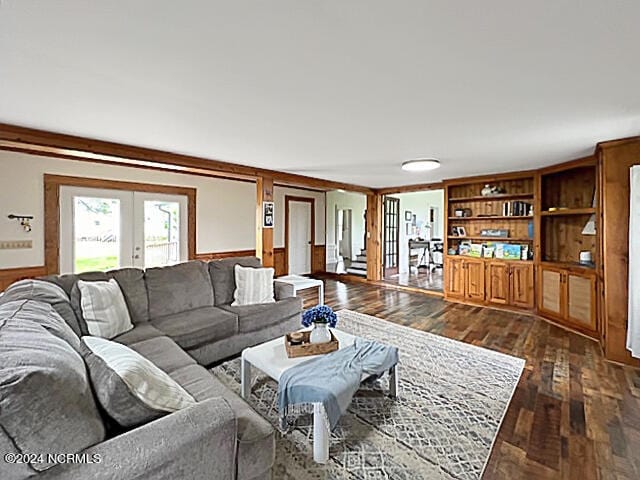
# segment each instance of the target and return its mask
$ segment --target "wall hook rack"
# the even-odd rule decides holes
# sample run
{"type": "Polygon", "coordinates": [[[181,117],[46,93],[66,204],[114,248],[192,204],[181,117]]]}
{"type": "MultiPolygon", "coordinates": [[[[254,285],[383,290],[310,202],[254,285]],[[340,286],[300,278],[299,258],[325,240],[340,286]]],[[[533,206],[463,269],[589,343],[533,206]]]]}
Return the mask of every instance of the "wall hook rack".
{"type": "Polygon", "coordinates": [[[14,219],[19,220],[20,224],[26,233],[27,232],[31,232],[32,228],[30,223],[33,218],[35,217],[28,215],[20,215],[10,214],[9,213],[8,218],[12,220],[14,219]]]}

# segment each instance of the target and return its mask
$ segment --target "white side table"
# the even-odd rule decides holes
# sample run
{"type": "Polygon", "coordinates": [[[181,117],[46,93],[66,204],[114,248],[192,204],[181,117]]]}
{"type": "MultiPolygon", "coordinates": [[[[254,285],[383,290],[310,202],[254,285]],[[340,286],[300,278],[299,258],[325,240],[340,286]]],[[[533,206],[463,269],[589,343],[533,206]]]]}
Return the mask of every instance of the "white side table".
{"type": "Polygon", "coordinates": [[[294,295],[300,290],[311,288],[318,288],[318,305],[324,305],[324,284],[322,280],[314,279],[298,275],[290,275],[276,278],[276,280],[284,282],[292,285],[294,289],[294,295]]]}
{"type": "MultiPolygon", "coordinates": [[[[280,337],[255,346],[247,348],[242,351],[241,362],[241,396],[246,400],[250,398],[252,383],[251,371],[253,366],[275,380],[279,381],[284,371],[317,356],[310,356],[289,358],[286,352],[284,337],[280,337]]],[[[330,436],[326,434],[331,430],[326,423],[326,417],[320,414],[320,405],[314,405],[313,426],[313,453],[314,461],[318,463],[327,463],[329,456],[329,446],[330,436]]],[[[399,379],[398,366],[396,365],[389,370],[389,394],[392,398],[396,398],[399,391],[399,379]]],[[[356,337],[346,332],[336,329],[331,329],[339,341],[339,350],[347,347],[355,342],[356,337]]],[[[363,376],[362,381],[367,377],[363,376]]]]}

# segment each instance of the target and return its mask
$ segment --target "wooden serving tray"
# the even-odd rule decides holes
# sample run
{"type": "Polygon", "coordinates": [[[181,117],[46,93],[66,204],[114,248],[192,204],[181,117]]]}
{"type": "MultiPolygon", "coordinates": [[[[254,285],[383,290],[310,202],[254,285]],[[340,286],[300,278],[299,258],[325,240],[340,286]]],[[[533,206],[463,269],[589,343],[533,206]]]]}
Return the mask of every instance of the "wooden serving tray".
{"type": "Polygon", "coordinates": [[[330,353],[339,349],[339,341],[331,331],[331,341],[319,344],[313,344],[309,342],[310,335],[310,331],[306,331],[304,332],[299,332],[303,334],[303,343],[298,345],[292,345],[291,342],[290,334],[285,334],[285,346],[288,357],[293,358],[330,353]]]}

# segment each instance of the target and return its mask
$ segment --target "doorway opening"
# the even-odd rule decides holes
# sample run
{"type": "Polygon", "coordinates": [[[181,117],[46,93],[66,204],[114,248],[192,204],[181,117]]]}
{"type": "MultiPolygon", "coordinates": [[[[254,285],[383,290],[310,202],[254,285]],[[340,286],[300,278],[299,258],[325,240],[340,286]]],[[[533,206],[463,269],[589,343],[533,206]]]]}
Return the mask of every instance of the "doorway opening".
{"type": "Polygon", "coordinates": [[[326,198],[326,272],[336,274],[348,274],[366,277],[367,273],[366,240],[366,195],[360,193],[348,192],[340,190],[327,191],[326,198]]]}
{"type": "Polygon", "coordinates": [[[285,196],[285,258],[287,275],[307,275],[312,272],[313,250],[315,242],[315,199],[311,198],[290,196],[285,196]]]}
{"type": "Polygon", "coordinates": [[[444,189],[416,192],[401,193],[383,197],[383,266],[384,282],[392,284],[439,292],[443,292],[443,269],[444,249],[443,234],[444,224],[442,214],[444,210],[444,189]]]}

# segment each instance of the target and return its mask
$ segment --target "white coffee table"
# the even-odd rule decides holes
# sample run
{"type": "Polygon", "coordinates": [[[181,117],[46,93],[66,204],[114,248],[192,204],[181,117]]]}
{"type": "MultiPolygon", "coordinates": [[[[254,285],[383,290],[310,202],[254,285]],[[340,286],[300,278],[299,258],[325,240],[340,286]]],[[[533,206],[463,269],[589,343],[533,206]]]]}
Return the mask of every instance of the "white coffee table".
{"type": "MultiPolygon", "coordinates": [[[[278,382],[283,372],[292,367],[315,357],[311,356],[292,358],[288,357],[285,348],[284,337],[280,337],[259,345],[242,350],[241,371],[241,396],[245,399],[249,398],[251,391],[251,366],[257,368],[278,382]]],[[[321,463],[326,463],[329,457],[329,427],[325,422],[325,416],[320,413],[320,407],[316,406],[314,410],[313,419],[313,449],[314,461],[321,463]]],[[[332,329],[339,342],[340,350],[354,343],[356,337],[340,330],[332,329]]],[[[391,397],[396,397],[398,389],[398,376],[397,365],[390,370],[389,384],[391,397]]]]}
{"type": "Polygon", "coordinates": [[[315,279],[302,276],[298,275],[286,275],[288,276],[279,277],[275,279],[292,285],[294,289],[294,295],[300,290],[311,288],[318,288],[318,304],[323,306],[324,302],[324,284],[322,280],[315,279]]]}

